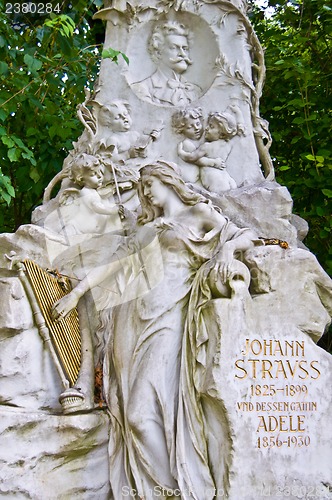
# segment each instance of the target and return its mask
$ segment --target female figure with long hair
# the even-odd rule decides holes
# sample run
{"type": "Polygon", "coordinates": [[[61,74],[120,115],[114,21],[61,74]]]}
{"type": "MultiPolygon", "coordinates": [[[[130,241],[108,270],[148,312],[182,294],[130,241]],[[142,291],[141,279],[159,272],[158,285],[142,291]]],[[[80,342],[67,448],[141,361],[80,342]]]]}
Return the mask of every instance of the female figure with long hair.
{"type": "MultiPolygon", "coordinates": [[[[204,364],[208,335],[201,318],[201,309],[212,295],[207,282],[220,277],[226,285],[232,277],[236,253],[246,251],[254,245],[255,235],[246,229],[240,229],[224,217],[203,197],[188,188],[172,165],[161,161],[142,167],[138,190],[142,210],[138,222],[138,241],[149,226],[157,235],[162,262],[159,278],[151,289],[130,301],[114,307],[107,326],[104,366],[104,390],[111,417],[110,449],[110,479],[115,499],[126,498],[130,493],[136,498],[176,498],[206,500],[215,499],[216,475],[224,476],[227,466],[227,457],[217,463],[209,451],[204,413],[199,394],[201,368],[204,364]]],[[[57,309],[65,314],[90,286],[98,283],[98,276],[91,275],[88,283],[81,282],[73,291],[67,303],[58,304],[57,309]]]]}

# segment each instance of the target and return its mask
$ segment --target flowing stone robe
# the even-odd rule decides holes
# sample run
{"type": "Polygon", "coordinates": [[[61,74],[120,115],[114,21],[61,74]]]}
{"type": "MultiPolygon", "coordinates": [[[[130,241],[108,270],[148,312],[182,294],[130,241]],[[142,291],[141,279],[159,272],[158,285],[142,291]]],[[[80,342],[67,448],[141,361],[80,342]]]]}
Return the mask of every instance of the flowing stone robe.
{"type": "MultiPolygon", "coordinates": [[[[176,496],[185,499],[207,500],[215,498],[215,481],[213,470],[223,477],[230,457],[210,456],[207,444],[204,414],[198,390],[202,383],[205,361],[205,347],[208,340],[208,328],[202,319],[201,309],[212,296],[206,284],[207,273],[215,263],[214,257],[226,241],[236,238],[245,232],[226,219],[223,227],[214,229],[204,234],[197,234],[190,225],[191,207],[186,207],[175,220],[156,219],[154,225],[158,236],[163,262],[163,276],[159,283],[146,294],[125,304],[116,306],[108,325],[109,335],[106,350],[104,378],[107,401],[111,416],[112,428],[110,435],[110,479],[115,499],[125,498],[129,491],[134,492],[137,498],[150,499],[170,495],[170,489],[176,496]]],[[[227,429],[220,429],[220,436],[228,434],[227,429]]]]}

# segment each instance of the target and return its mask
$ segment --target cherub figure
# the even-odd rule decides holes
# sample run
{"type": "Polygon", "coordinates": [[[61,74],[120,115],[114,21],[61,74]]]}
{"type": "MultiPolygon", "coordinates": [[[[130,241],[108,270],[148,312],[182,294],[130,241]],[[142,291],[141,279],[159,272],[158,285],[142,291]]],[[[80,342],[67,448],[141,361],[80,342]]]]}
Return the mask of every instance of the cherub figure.
{"type": "Polygon", "coordinates": [[[95,133],[92,140],[92,151],[104,156],[105,174],[104,184],[109,184],[114,188],[114,168],[117,174],[119,186],[123,193],[123,201],[127,204],[129,209],[136,209],[138,202],[136,195],[136,182],[138,178],[137,166],[141,162],[130,162],[129,159],[139,159],[146,158],[149,145],[154,141],[158,139],[163,126],[161,121],[157,122],[155,127],[149,131],[140,132],[131,129],[132,125],[132,121],[129,104],[120,100],[116,100],[108,104],[101,104],[97,101],[90,101],[93,105],[95,120],[95,133]]]}
{"type": "Polygon", "coordinates": [[[96,123],[97,127],[96,134],[94,138],[94,147],[99,152],[103,152],[107,151],[112,153],[112,157],[115,162],[128,160],[129,158],[144,157],[146,156],[145,148],[138,144],[141,134],[137,131],[131,130],[132,120],[130,113],[130,108],[129,104],[123,101],[117,100],[107,104],[101,104],[96,101],[93,102],[96,116],[96,123]]]}
{"type": "Polygon", "coordinates": [[[193,109],[188,108],[175,113],[172,118],[172,125],[175,131],[179,134],[183,134],[186,138],[178,144],[178,150],[191,153],[199,147],[204,131],[204,123],[202,109],[199,107],[193,109]]]}
{"type": "MultiPolygon", "coordinates": [[[[187,162],[195,164],[200,167],[200,181],[202,186],[206,189],[219,194],[227,190],[236,188],[237,185],[235,181],[229,174],[226,169],[226,163],[232,148],[230,140],[237,135],[244,133],[244,126],[236,120],[235,111],[234,107],[230,108],[235,114],[226,111],[222,113],[216,112],[211,112],[208,117],[207,123],[204,135],[204,142],[197,147],[194,151],[189,151],[190,147],[187,140],[181,142],[178,146],[178,153],[181,159],[187,162]]],[[[186,127],[183,127],[182,133],[188,138],[188,132],[186,127]]]]}
{"type": "MultiPolygon", "coordinates": [[[[180,157],[181,150],[187,153],[192,153],[201,145],[204,132],[204,121],[202,109],[198,107],[196,108],[188,108],[177,111],[172,117],[172,125],[174,130],[179,134],[184,136],[183,140],[178,145],[178,153],[180,157]]],[[[201,185],[199,166],[195,167],[192,165],[189,169],[182,166],[183,175],[186,181],[201,185]]]]}
{"type": "Polygon", "coordinates": [[[103,166],[100,160],[94,156],[82,153],[73,162],[70,169],[70,179],[81,189],[73,188],[65,189],[60,196],[60,210],[63,221],[63,230],[67,236],[82,234],[102,234],[107,231],[112,230],[121,226],[121,221],[120,219],[123,215],[123,208],[102,198],[98,191],[102,187],[103,181],[103,166]]]}
{"type": "Polygon", "coordinates": [[[65,160],[63,168],[51,181],[45,190],[43,200],[46,204],[51,198],[52,190],[58,182],[62,180],[62,189],[68,186],[70,167],[73,157],[81,153],[103,156],[103,163],[105,167],[104,176],[104,184],[114,184],[114,177],[113,166],[118,176],[119,187],[123,188],[125,201],[131,203],[130,209],[137,209],[136,188],[136,183],[138,179],[138,169],[140,161],[129,162],[130,159],[144,159],[147,155],[147,149],[151,143],[159,138],[163,125],[162,120],[158,120],[153,128],[142,132],[131,130],[132,122],[129,103],[119,100],[103,104],[96,100],[91,98],[90,92],[86,89],[86,98],[83,104],[78,106],[78,117],[84,126],[86,130],[74,145],[74,149],[65,160]]]}
{"type": "Polygon", "coordinates": [[[148,132],[141,133],[131,129],[132,125],[131,110],[129,104],[124,101],[116,100],[108,104],[102,104],[97,101],[91,101],[94,107],[94,113],[96,117],[96,132],[93,139],[94,150],[101,153],[108,152],[112,154],[112,159],[115,163],[124,162],[131,158],[145,158],[147,155],[147,148],[151,142],[155,140],[160,136],[161,124],[158,123],[155,128],[148,132]]]}

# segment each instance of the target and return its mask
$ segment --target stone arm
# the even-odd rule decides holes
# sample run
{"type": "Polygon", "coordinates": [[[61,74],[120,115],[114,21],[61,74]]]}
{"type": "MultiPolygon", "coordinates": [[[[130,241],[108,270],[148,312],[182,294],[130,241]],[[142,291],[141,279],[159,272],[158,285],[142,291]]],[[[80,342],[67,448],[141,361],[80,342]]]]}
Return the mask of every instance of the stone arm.
{"type": "Polygon", "coordinates": [[[106,215],[114,215],[118,213],[119,211],[119,206],[117,205],[111,205],[107,203],[102,201],[102,199],[98,200],[94,199],[92,200],[91,201],[90,206],[96,213],[106,215]]]}
{"type": "MultiPolygon", "coordinates": [[[[222,281],[226,283],[230,275],[233,268],[234,262],[241,254],[254,247],[256,242],[260,241],[255,233],[248,229],[241,230],[233,224],[231,231],[233,231],[234,235],[226,241],[214,256],[215,265],[212,273],[216,276],[221,275],[222,281]]],[[[225,227],[227,222],[224,216],[218,212],[212,207],[203,203],[199,203],[195,208],[196,216],[200,218],[202,225],[202,230],[205,231],[214,230],[220,228],[221,232],[225,227]]]]}
{"type": "Polygon", "coordinates": [[[131,158],[138,158],[138,157],[142,158],[146,158],[147,154],[146,150],[148,145],[149,144],[143,145],[139,143],[139,144],[132,146],[128,151],[128,159],[131,158]]]}
{"type": "Polygon", "coordinates": [[[196,162],[197,166],[203,166],[212,167],[223,171],[226,167],[226,162],[229,156],[232,149],[232,146],[229,141],[218,140],[216,144],[212,143],[205,144],[205,149],[203,143],[203,147],[205,151],[205,156],[196,162]],[[209,145],[213,149],[209,151],[209,145]],[[214,147],[215,144],[218,147],[214,147]]]}
{"type": "MultiPolygon", "coordinates": [[[[261,241],[258,237],[252,230],[246,229],[240,230],[235,224],[231,223],[233,227],[234,237],[225,242],[220,252],[223,252],[224,255],[228,254],[232,256],[238,252],[243,252],[248,250],[254,246],[256,241],[261,241]]],[[[193,207],[196,217],[200,218],[202,231],[207,232],[214,229],[218,229],[223,230],[227,221],[225,217],[213,207],[205,203],[200,203],[193,207]]]]}
{"type": "Polygon", "coordinates": [[[204,144],[192,152],[188,152],[183,148],[183,144],[181,142],[178,146],[178,154],[182,160],[186,161],[184,162],[194,163],[200,167],[209,167],[216,168],[222,170],[226,167],[226,165],[222,158],[209,158],[207,155],[206,149],[204,148],[204,144]]]}
{"type": "Polygon", "coordinates": [[[66,295],[54,304],[52,308],[52,315],[53,319],[59,321],[65,318],[78,304],[80,300],[88,291],[97,286],[114,273],[121,269],[121,264],[119,259],[114,259],[107,267],[101,266],[94,268],[72,289],[70,293],[66,295]]]}
{"type": "Polygon", "coordinates": [[[254,242],[258,239],[254,232],[250,230],[244,230],[243,233],[224,243],[224,244],[216,256],[217,263],[217,267],[216,271],[221,274],[222,280],[226,282],[231,271],[233,266],[233,261],[247,251],[254,247],[255,243],[254,242]]]}
{"type": "Polygon", "coordinates": [[[215,168],[219,170],[223,170],[226,168],[226,164],[222,158],[210,158],[206,156],[205,156],[195,162],[197,163],[195,164],[201,167],[208,167],[215,168]]]}
{"type": "MultiPolygon", "coordinates": [[[[103,215],[114,215],[118,214],[123,217],[123,206],[110,203],[110,202],[103,199],[100,194],[96,189],[88,189],[84,186],[81,191],[80,196],[85,205],[95,213],[103,215]]],[[[105,193],[105,190],[102,191],[105,193]]]]}
{"type": "Polygon", "coordinates": [[[135,235],[127,237],[123,237],[123,243],[114,255],[110,257],[108,265],[99,266],[91,269],[83,279],[75,286],[71,292],[55,303],[52,309],[52,315],[53,319],[58,321],[64,318],[76,307],[80,300],[88,291],[101,284],[102,282],[123,269],[123,261],[135,252],[140,252],[140,249],[147,245],[154,236],[154,232],[149,228],[142,226],[135,235]]]}
{"type": "Polygon", "coordinates": [[[196,149],[192,152],[189,152],[185,151],[184,147],[182,142],[178,144],[178,154],[180,158],[186,162],[192,163],[196,163],[199,160],[204,157],[206,153],[204,149],[200,147],[196,149]]]}

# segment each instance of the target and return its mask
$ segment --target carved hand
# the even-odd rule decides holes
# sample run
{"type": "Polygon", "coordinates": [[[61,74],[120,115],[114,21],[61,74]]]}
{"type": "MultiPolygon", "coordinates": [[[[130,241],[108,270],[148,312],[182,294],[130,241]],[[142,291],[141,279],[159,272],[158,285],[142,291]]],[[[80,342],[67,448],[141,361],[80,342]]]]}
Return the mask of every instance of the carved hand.
{"type": "Polygon", "coordinates": [[[212,272],[215,276],[216,281],[220,275],[222,282],[226,284],[228,281],[232,271],[234,260],[234,255],[233,251],[229,251],[226,246],[219,252],[219,253],[216,257],[216,264],[212,272]]]}
{"type": "Polygon", "coordinates": [[[226,164],[224,160],[221,158],[215,158],[217,159],[213,159],[213,164],[211,164],[212,167],[220,170],[224,170],[226,168],[226,164]]]}
{"type": "Polygon", "coordinates": [[[134,147],[130,148],[129,153],[129,157],[132,158],[138,158],[136,157],[146,158],[147,154],[146,149],[145,147],[137,146],[139,147],[134,147]]]}

